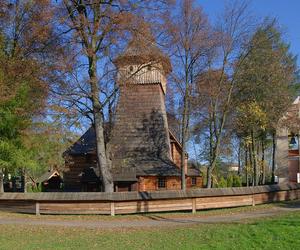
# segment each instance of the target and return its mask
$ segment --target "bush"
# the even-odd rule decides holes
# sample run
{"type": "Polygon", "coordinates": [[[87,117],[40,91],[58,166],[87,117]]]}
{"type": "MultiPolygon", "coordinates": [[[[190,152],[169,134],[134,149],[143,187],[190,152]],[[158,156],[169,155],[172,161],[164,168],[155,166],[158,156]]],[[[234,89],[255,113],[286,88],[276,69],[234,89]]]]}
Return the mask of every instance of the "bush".
{"type": "Polygon", "coordinates": [[[223,188],[227,187],[227,183],[224,177],[221,177],[217,185],[218,188],[223,188]]]}
{"type": "Polygon", "coordinates": [[[234,175],[233,178],[233,187],[241,187],[242,185],[242,181],[240,176],[236,175],[234,175]]]}
{"type": "Polygon", "coordinates": [[[221,178],[220,176],[218,183],[216,185],[217,188],[235,187],[241,187],[242,185],[241,177],[237,175],[233,174],[229,174],[226,179],[222,176],[221,178]]]}
{"type": "Polygon", "coordinates": [[[37,186],[35,185],[30,185],[27,190],[27,192],[35,193],[38,192],[42,192],[42,185],[41,184],[37,186]]]}
{"type": "Polygon", "coordinates": [[[228,175],[227,180],[227,187],[233,187],[233,176],[232,175],[228,175]]]}

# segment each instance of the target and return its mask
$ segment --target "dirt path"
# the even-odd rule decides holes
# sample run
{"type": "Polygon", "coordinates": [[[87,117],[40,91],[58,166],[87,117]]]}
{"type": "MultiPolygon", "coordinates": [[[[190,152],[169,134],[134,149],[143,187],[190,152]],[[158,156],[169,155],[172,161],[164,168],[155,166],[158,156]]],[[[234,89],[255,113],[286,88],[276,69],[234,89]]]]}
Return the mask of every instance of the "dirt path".
{"type": "Polygon", "coordinates": [[[271,217],[281,215],[288,212],[296,211],[300,211],[300,202],[295,203],[275,206],[270,208],[260,209],[252,211],[232,213],[225,213],[221,215],[210,215],[202,216],[198,214],[182,216],[178,215],[170,217],[162,214],[153,215],[145,215],[144,218],[137,220],[129,220],[124,220],[121,218],[115,218],[111,220],[98,219],[96,215],[94,220],[86,220],[82,219],[78,220],[60,220],[46,219],[41,216],[34,219],[18,217],[12,218],[8,216],[0,217],[0,225],[27,225],[50,226],[75,227],[102,229],[114,229],[148,227],[148,228],[155,227],[170,226],[191,225],[205,223],[225,223],[236,222],[251,219],[266,217],[271,217]]]}

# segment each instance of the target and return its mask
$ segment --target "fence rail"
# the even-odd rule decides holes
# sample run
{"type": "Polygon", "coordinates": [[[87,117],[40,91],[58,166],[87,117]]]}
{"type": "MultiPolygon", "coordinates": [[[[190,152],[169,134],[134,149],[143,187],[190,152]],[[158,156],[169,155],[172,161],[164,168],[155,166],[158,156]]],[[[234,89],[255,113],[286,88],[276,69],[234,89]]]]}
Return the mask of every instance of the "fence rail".
{"type": "Polygon", "coordinates": [[[41,214],[109,214],[107,215],[138,213],[176,211],[189,211],[196,212],[196,210],[215,208],[235,207],[298,199],[300,199],[300,184],[285,184],[281,185],[277,185],[250,187],[230,188],[198,189],[192,189],[185,191],[164,191],[142,192],[106,193],[86,193],[82,192],[70,193],[4,193],[0,194],[0,210],[26,213],[41,214]]]}

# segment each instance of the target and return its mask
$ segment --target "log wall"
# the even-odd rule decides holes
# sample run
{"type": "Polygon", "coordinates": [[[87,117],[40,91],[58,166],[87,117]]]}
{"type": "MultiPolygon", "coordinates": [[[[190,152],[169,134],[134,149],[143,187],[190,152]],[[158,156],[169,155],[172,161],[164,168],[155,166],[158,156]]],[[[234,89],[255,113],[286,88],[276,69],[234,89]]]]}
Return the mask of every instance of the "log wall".
{"type": "Polygon", "coordinates": [[[252,187],[209,189],[192,189],[185,191],[164,191],[142,192],[106,193],[6,193],[0,194],[0,210],[26,213],[41,214],[109,214],[107,215],[155,212],[178,211],[190,211],[195,212],[196,210],[244,206],[281,201],[300,199],[300,184],[285,184],[277,185],[252,187]]]}

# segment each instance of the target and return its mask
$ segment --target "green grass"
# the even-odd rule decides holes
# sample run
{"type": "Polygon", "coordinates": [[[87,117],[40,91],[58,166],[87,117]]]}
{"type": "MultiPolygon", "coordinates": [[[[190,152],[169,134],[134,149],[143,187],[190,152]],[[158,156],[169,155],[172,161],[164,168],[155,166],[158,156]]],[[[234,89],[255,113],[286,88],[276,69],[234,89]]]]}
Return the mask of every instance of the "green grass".
{"type": "Polygon", "coordinates": [[[128,230],[104,230],[73,228],[28,226],[0,225],[0,249],[299,249],[300,245],[300,212],[293,212],[273,218],[267,218],[236,223],[210,224],[200,224],[193,226],[184,226],[176,228],[164,228],[141,230],[142,229],[128,230]]]}

